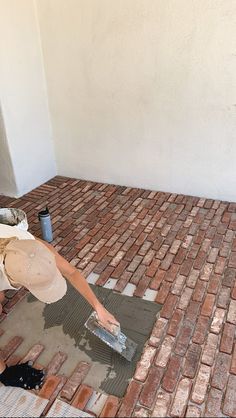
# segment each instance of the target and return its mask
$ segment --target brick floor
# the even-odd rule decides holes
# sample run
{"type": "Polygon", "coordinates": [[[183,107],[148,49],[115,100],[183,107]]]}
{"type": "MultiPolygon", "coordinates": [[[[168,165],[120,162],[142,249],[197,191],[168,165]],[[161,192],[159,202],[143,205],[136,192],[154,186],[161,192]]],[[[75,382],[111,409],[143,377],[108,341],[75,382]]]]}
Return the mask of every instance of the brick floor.
{"type": "MultiPolygon", "coordinates": [[[[181,416],[221,416],[236,417],[236,344],[235,340],[236,318],[236,285],[235,281],[236,263],[236,204],[208,199],[88,182],[58,176],[19,199],[0,196],[0,206],[5,207],[19,207],[27,213],[30,229],[33,234],[40,237],[40,229],[36,213],[48,204],[52,216],[54,235],[54,244],[61,254],[80,269],[86,277],[99,285],[108,285],[118,291],[143,297],[148,294],[163,306],[133,379],[123,400],[112,397],[104,398],[82,383],[77,388],[73,376],[72,381],[73,392],[72,405],[85,410],[89,404],[89,412],[99,416],[143,416],[148,417],[181,416]]],[[[52,403],[59,395],[67,379],[59,375],[50,377],[51,381],[46,382],[44,391],[52,403]]],[[[25,295],[23,290],[18,294],[9,291],[0,320],[4,318],[25,295]]],[[[14,348],[22,342],[18,336],[2,350],[8,361],[14,361],[14,348]]]]}

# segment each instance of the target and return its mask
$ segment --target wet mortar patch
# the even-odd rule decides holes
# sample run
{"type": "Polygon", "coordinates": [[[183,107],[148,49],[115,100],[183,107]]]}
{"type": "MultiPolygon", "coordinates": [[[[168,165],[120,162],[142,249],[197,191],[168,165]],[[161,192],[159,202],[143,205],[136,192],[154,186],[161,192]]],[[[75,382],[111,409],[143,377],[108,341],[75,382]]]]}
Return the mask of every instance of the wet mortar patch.
{"type": "MultiPolygon", "coordinates": [[[[137,351],[131,363],[126,360],[88,331],[84,326],[84,324],[93,310],[85,299],[69,284],[67,294],[59,301],[52,304],[43,304],[31,295],[21,302],[13,312],[4,322],[4,328],[11,329],[19,317],[18,330],[24,327],[24,319],[27,312],[26,336],[21,334],[31,345],[39,341],[45,345],[45,353],[61,350],[68,354],[68,359],[60,371],[68,375],[79,361],[84,360],[93,364],[84,382],[94,388],[119,397],[124,396],[129,380],[133,377],[137,362],[140,358],[145,343],[150,335],[161,305],[135,297],[130,297],[116,293],[109,289],[91,285],[91,287],[98,298],[109,311],[120,321],[122,332],[138,344],[137,351]],[[18,316],[9,321],[16,311],[18,316]],[[24,310],[21,314],[20,309],[21,303],[24,310]]],[[[48,358],[43,358],[43,354],[39,361],[47,365],[48,358]]]]}

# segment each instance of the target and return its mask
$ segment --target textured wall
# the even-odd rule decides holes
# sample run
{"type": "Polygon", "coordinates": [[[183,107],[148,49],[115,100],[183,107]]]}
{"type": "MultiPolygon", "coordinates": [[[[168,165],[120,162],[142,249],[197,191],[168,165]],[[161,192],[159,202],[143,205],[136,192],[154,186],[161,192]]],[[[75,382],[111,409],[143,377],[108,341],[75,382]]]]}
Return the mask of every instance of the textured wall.
{"type": "Polygon", "coordinates": [[[236,20],[236,2],[231,0],[37,0],[53,129],[59,173],[76,177],[169,191],[236,200],[236,179],[235,166],[236,144],[236,38],[235,34],[236,20]]]}
{"type": "MultiPolygon", "coordinates": [[[[9,174],[0,184],[0,193],[17,196],[21,195],[54,176],[56,172],[50,122],[47,101],[47,96],[38,26],[34,0],[1,0],[0,7],[0,88],[2,108],[2,126],[5,126],[5,148],[1,148],[2,158],[7,161],[10,157],[11,164],[8,164],[9,174]],[[9,184],[12,178],[15,185],[9,184]]],[[[6,173],[5,168],[0,168],[0,175],[2,170],[6,173]]]]}

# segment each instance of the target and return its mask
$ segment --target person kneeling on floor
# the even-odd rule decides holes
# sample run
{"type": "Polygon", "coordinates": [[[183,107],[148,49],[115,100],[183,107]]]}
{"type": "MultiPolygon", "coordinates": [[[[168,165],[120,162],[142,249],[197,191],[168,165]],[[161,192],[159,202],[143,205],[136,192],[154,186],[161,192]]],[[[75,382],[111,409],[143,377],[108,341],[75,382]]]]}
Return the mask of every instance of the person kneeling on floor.
{"type": "MultiPolygon", "coordinates": [[[[65,294],[67,290],[66,278],[81,295],[87,300],[97,313],[99,321],[108,329],[114,324],[118,324],[117,320],[104,307],[99,301],[91,289],[86,280],[81,273],[56,251],[52,245],[36,238],[28,232],[20,230],[17,227],[0,224],[0,314],[2,309],[1,303],[4,299],[4,290],[11,289],[15,290],[23,286],[27,289],[39,300],[45,303],[53,303],[61,299],[65,294]]],[[[27,389],[37,389],[43,385],[45,373],[44,370],[40,370],[33,368],[30,362],[8,367],[0,356],[0,382],[7,386],[12,386],[21,387],[27,389]]]]}

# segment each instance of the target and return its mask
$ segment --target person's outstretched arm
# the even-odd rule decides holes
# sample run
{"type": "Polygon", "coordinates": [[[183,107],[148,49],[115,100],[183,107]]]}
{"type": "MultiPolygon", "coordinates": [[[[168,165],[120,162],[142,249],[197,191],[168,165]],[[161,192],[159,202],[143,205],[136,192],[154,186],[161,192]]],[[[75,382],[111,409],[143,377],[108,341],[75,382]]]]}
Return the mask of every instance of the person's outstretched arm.
{"type": "Polygon", "coordinates": [[[99,301],[87,282],[83,275],[63,257],[58,253],[52,245],[44,241],[39,239],[39,241],[46,245],[48,249],[54,253],[57,267],[61,273],[72,285],[88,302],[94,309],[97,313],[100,322],[104,324],[105,327],[110,328],[109,325],[112,324],[118,324],[117,320],[115,319],[113,315],[109,313],[99,301]]]}

